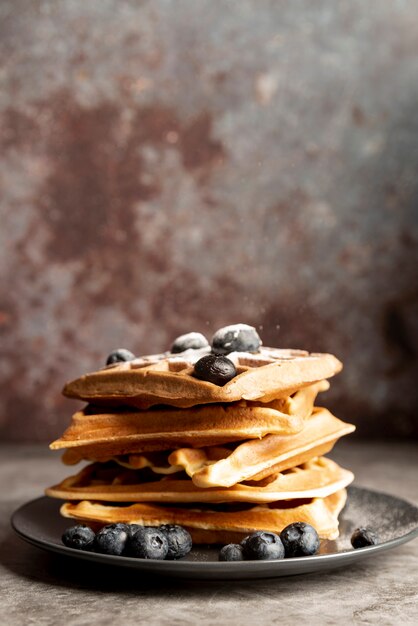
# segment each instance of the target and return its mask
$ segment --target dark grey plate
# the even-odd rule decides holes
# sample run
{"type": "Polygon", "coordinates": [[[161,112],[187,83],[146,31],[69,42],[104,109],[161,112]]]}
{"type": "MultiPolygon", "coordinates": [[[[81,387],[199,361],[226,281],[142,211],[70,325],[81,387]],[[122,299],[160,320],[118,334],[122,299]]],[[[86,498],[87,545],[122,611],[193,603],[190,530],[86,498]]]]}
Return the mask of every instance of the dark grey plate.
{"type": "Polygon", "coordinates": [[[12,526],[20,537],[34,545],[47,550],[103,564],[135,568],[149,573],[196,579],[244,579],[278,577],[329,569],[344,566],[397,546],[418,536],[418,508],[404,500],[387,494],[350,486],[347,504],[340,517],[340,536],[336,541],[321,540],[320,553],[316,556],[270,561],[218,562],[218,548],[201,546],[195,547],[187,557],[178,561],[167,561],[149,560],[112,556],[80,551],[65,547],[61,542],[62,532],[72,524],[70,520],[62,518],[59,513],[60,501],[45,497],[41,497],[22,506],[12,515],[12,526]],[[350,537],[355,527],[369,525],[378,531],[381,541],[379,545],[356,550],[351,548],[350,537]]]}

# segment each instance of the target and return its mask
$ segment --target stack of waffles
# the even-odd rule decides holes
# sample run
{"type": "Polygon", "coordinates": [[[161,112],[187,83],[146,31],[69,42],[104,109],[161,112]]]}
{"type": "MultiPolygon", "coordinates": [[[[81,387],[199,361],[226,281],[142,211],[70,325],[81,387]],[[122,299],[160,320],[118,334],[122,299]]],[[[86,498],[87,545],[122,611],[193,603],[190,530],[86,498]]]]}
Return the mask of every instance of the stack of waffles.
{"type": "Polygon", "coordinates": [[[304,351],[261,347],[255,352],[236,351],[226,355],[236,366],[236,376],[222,386],[196,378],[194,364],[212,351],[209,346],[179,352],[146,356],[112,364],[98,371],[81,377],[65,386],[64,395],[88,402],[86,408],[75,413],[68,429],[50,447],[55,450],[64,448],[63,462],[71,466],[83,461],[89,462],[80,472],[47,489],[48,496],[66,500],[61,509],[62,515],[97,526],[119,522],[156,526],[163,524],[180,524],[189,530],[195,543],[222,543],[237,542],[250,533],[260,529],[278,533],[291,522],[303,521],[313,525],[322,539],[338,537],[338,516],[346,501],[346,487],[353,479],[353,474],[322,455],[330,451],[339,438],[353,431],[355,427],[336,418],[327,409],[314,406],[317,394],[330,388],[327,380],[341,369],[341,363],[331,354],[310,354],[304,351]]]}

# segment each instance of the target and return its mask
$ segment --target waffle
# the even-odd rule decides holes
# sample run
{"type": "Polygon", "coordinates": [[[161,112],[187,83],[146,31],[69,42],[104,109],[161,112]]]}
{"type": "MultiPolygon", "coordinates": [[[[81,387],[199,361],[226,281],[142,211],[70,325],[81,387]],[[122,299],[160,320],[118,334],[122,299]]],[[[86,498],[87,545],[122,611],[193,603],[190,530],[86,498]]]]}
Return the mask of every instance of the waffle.
{"type": "Polygon", "coordinates": [[[288,524],[298,521],[309,523],[315,528],[321,538],[334,539],[338,536],[338,516],[346,501],[346,490],[343,489],[325,498],[318,498],[288,501],[267,505],[242,505],[237,508],[233,505],[212,505],[212,507],[175,507],[138,503],[126,506],[114,506],[85,500],[77,503],[66,502],[61,508],[61,513],[64,517],[71,518],[89,523],[97,523],[101,525],[120,522],[127,523],[135,523],[148,526],[158,526],[162,524],[178,524],[184,526],[191,533],[194,543],[218,543],[237,542],[253,531],[261,530],[279,533],[288,524]]]}
{"type": "Polygon", "coordinates": [[[304,420],[311,414],[316,395],[329,388],[328,381],[321,381],[296,392],[294,396],[264,404],[242,400],[234,403],[205,405],[187,409],[168,408],[139,411],[124,411],[92,414],[82,411],[75,413],[70,426],[61,437],[50,445],[50,449],[75,449],[64,456],[64,461],[70,465],[82,459],[92,460],[138,452],[165,450],[185,446],[199,447],[255,438],[263,438],[266,434],[291,435],[301,431],[304,425],[304,420]]]}
{"type": "Polygon", "coordinates": [[[215,487],[207,489],[197,488],[188,477],[181,474],[155,481],[155,477],[149,482],[144,482],[140,471],[126,470],[114,463],[105,465],[97,463],[87,466],[76,475],[65,479],[61,483],[46,490],[46,495],[67,500],[95,500],[107,502],[150,502],[173,503],[194,503],[198,502],[211,503],[236,502],[267,503],[284,500],[325,497],[347,486],[353,479],[352,473],[339,467],[336,463],[328,459],[321,457],[310,461],[299,467],[290,469],[276,475],[274,479],[263,486],[239,484],[229,488],[215,487]]]}
{"type": "Polygon", "coordinates": [[[63,392],[66,396],[83,400],[92,404],[104,404],[108,406],[130,405],[144,410],[159,403],[184,408],[201,404],[228,403],[240,400],[259,400],[266,402],[279,398],[283,398],[304,387],[332,376],[341,370],[342,365],[334,355],[309,353],[301,350],[279,349],[262,347],[256,354],[241,352],[229,353],[228,358],[233,361],[237,369],[237,375],[222,387],[193,377],[194,363],[200,358],[210,353],[210,347],[197,350],[188,350],[179,354],[166,353],[141,357],[128,362],[123,362],[110,365],[96,372],[85,375],[65,385],[63,392]]]}
{"type": "Polygon", "coordinates": [[[324,454],[330,450],[339,438],[354,431],[355,426],[343,422],[335,417],[327,410],[323,408],[315,408],[311,416],[306,421],[304,429],[298,434],[289,436],[269,435],[259,440],[247,441],[237,446],[232,450],[225,447],[225,457],[215,462],[208,455],[207,449],[184,448],[174,451],[168,458],[170,464],[183,467],[186,472],[197,486],[204,488],[218,486],[229,487],[247,480],[261,480],[267,476],[301,464],[314,457],[324,454]]]}

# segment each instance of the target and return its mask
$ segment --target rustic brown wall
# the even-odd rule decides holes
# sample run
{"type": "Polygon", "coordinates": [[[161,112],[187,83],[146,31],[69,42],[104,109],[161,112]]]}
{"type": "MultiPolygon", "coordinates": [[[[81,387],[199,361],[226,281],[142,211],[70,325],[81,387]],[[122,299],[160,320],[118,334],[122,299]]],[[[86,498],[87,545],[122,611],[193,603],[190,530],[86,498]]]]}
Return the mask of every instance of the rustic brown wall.
{"type": "Polygon", "coordinates": [[[418,109],[418,11],[416,3],[363,1],[173,0],[142,1],[106,0],[48,2],[43,0],[4,0],[0,3],[1,227],[0,277],[1,389],[0,434],[8,439],[48,439],[60,433],[75,405],[59,396],[63,381],[101,365],[110,349],[123,345],[140,354],[167,348],[176,335],[193,329],[210,334],[221,325],[241,321],[259,326],[265,343],[335,352],[345,363],[345,371],[335,379],[327,401],[339,416],[355,421],[361,434],[417,436],[418,287],[417,283],[418,109]]]}

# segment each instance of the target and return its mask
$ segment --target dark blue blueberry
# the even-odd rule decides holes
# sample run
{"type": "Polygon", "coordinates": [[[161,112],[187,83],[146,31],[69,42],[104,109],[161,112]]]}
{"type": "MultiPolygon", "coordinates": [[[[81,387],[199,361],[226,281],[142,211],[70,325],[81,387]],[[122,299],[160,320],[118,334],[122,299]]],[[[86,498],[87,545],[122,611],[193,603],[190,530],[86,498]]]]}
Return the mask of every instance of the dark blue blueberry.
{"type": "Polygon", "coordinates": [[[236,544],[228,544],[221,549],[219,553],[219,561],[244,561],[243,549],[242,545],[236,544]]]}
{"type": "Polygon", "coordinates": [[[190,333],[182,335],[176,338],[172,346],[171,351],[173,353],[180,353],[186,350],[191,349],[198,349],[203,348],[208,346],[209,344],[206,338],[200,333],[194,332],[190,332],[190,333]]]}
{"type": "Polygon", "coordinates": [[[100,553],[120,556],[125,550],[130,533],[128,526],[125,524],[117,523],[119,524],[113,524],[103,527],[96,535],[94,547],[95,551],[100,553]]]}
{"type": "Polygon", "coordinates": [[[80,524],[71,527],[66,530],[62,536],[62,541],[65,546],[81,550],[92,550],[95,538],[95,533],[89,526],[80,524]]]}
{"type": "Polygon", "coordinates": [[[214,335],[212,339],[212,352],[216,354],[228,354],[232,352],[249,352],[254,353],[258,351],[262,342],[255,328],[244,324],[235,324],[219,329],[214,335]]]}
{"type": "Polygon", "coordinates": [[[127,527],[129,532],[129,536],[131,537],[139,530],[143,528],[144,528],[144,526],[139,524],[133,523],[129,523],[131,524],[127,524],[127,527]]]}
{"type": "Polygon", "coordinates": [[[168,544],[168,551],[166,557],[167,559],[172,560],[182,558],[190,552],[192,548],[192,538],[190,534],[186,529],[179,525],[166,524],[159,527],[159,529],[166,537],[168,544]]]}
{"type": "MultiPolygon", "coordinates": [[[[249,535],[245,537],[240,543],[240,544],[243,548],[244,549],[245,549],[246,544],[251,535],[249,535]]],[[[260,532],[259,530],[258,532],[260,532]]],[[[255,534],[254,532],[253,534],[255,534]]]]}
{"type": "Polygon", "coordinates": [[[135,355],[127,349],[120,348],[115,350],[110,353],[106,361],[106,365],[115,364],[113,363],[130,361],[135,359],[135,355]]]}
{"type": "Polygon", "coordinates": [[[130,556],[147,559],[156,559],[161,560],[165,559],[168,553],[168,542],[164,533],[157,528],[143,527],[136,531],[130,539],[128,551],[130,556]]]}
{"type": "Polygon", "coordinates": [[[222,386],[236,376],[237,372],[234,363],[226,357],[210,354],[203,357],[196,362],[194,368],[194,376],[202,380],[210,382],[219,386],[222,386]]]}
{"type": "Polygon", "coordinates": [[[302,522],[297,522],[286,526],[280,534],[281,540],[284,546],[286,558],[308,556],[315,554],[319,550],[320,544],[320,540],[317,531],[309,524],[302,522]]]}
{"type": "Polygon", "coordinates": [[[379,543],[379,537],[376,531],[369,527],[361,527],[356,529],[353,533],[351,537],[351,544],[355,549],[362,548],[367,546],[376,545],[379,543]]]}
{"type": "Polygon", "coordinates": [[[279,536],[275,533],[264,531],[257,531],[244,539],[241,543],[243,550],[244,558],[250,560],[264,560],[283,559],[285,554],[283,545],[279,536]]]}

